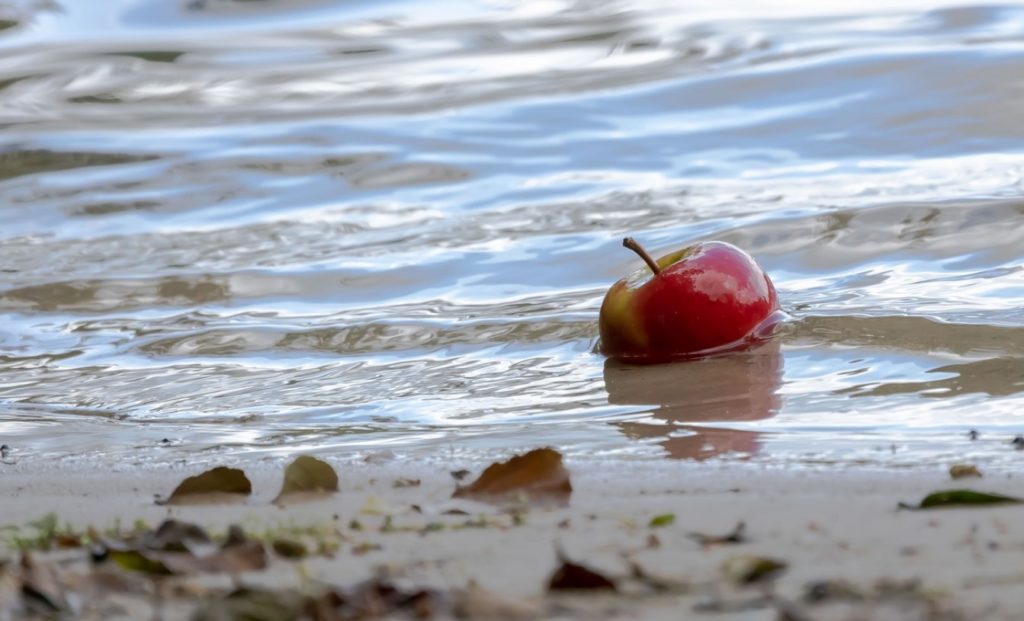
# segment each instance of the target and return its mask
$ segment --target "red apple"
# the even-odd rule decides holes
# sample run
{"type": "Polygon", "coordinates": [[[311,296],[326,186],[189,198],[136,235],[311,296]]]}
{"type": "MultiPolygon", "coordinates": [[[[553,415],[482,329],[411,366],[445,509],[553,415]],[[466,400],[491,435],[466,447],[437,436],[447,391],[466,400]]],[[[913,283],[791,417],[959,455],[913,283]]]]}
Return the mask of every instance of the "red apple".
{"type": "Polygon", "coordinates": [[[617,282],[609,289],[602,304],[599,321],[602,352],[613,358],[636,363],[655,363],[705,354],[739,345],[753,338],[759,327],[772,320],[779,307],[776,291],[769,277],[749,255],[731,244],[715,241],[698,243],[654,260],[633,238],[625,238],[623,245],[639,254],[649,266],[617,282]]]}

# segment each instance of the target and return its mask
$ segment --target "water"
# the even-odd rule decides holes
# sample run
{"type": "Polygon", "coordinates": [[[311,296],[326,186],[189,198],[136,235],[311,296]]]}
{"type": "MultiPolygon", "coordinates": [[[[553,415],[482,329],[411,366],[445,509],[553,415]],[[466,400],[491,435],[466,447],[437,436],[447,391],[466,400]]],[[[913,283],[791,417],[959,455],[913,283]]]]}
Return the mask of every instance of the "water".
{"type": "Polygon", "coordinates": [[[1024,6],[862,2],[829,9],[802,2],[690,3],[457,0],[445,3],[203,0],[82,0],[4,4],[0,49],[0,438],[14,459],[112,457],[138,460],[259,453],[395,451],[400,454],[476,453],[553,443],[572,455],[742,459],[779,463],[929,464],[945,460],[1020,463],[1008,441],[1024,430],[1024,128],[1024,6]],[[597,310],[606,287],[639,264],[619,243],[628,233],[660,253],[703,238],[730,241],[753,253],[773,277],[790,320],[766,346],[703,361],[650,368],[620,367],[595,354],[597,310]]]}

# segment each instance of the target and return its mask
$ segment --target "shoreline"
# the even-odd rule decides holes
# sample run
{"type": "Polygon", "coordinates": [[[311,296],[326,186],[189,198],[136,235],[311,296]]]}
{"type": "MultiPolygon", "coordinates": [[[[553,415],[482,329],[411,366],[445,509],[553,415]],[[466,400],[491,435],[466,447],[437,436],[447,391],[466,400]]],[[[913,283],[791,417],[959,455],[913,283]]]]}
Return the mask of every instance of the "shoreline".
{"type": "MultiPolygon", "coordinates": [[[[916,503],[927,494],[940,489],[967,488],[1024,497],[1024,479],[1007,470],[985,473],[985,477],[950,481],[947,465],[908,470],[869,468],[768,468],[755,464],[636,460],[566,460],[574,489],[568,508],[529,509],[517,517],[483,503],[450,498],[456,484],[449,472],[466,467],[474,478],[486,463],[440,459],[408,461],[378,457],[371,459],[328,459],[340,477],[340,491],[323,499],[280,507],[271,503],[282,482],[282,460],[236,459],[230,465],[243,468],[253,482],[253,495],[243,504],[159,506],[153,496],[166,496],[181,479],[205,468],[187,463],[118,469],[112,472],[64,472],[58,467],[5,466],[0,481],[4,510],[0,526],[22,526],[49,513],[77,528],[101,528],[143,520],[152,526],[169,517],[195,523],[216,534],[237,523],[250,532],[324,527],[338,537],[333,557],[311,556],[297,562],[274,558],[268,570],[237,578],[242,583],[285,586],[308,580],[345,587],[371,578],[384,568],[401,583],[446,592],[464,591],[472,580],[496,598],[535,605],[526,618],[638,618],[777,619],[784,612],[758,599],[768,591],[809,619],[1018,619],[1024,599],[1024,505],[911,511],[897,509],[900,502],[916,503]],[[622,585],[618,594],[545,595],[546,580],[557,567],[559,554],[600,571],[622,585]],[[758,588],[732,586],[722,568],[734,558],[749,555],[782,561],[787,569],[758,588]],[[743,543],[701,545],[693,533],[722,536],[744,523],[743,543]],[[630,577],[635,567],[658,580],[638,581],[630,577]],[[673,515],[670,525],[651,527],[653,517],[673,515]],[[459,526],[477,518],[489,524],[478,529],[459,526]],[[851,591],[830,601],[829,586],[851,591]],[[676,585],[667,591],[647,588],[654,582],[676,585]],[[825,589],[820,602],[809,601],[815,591],[825,589]]],[[[5,542],[0,558],[17,556],[5,542]]]]}

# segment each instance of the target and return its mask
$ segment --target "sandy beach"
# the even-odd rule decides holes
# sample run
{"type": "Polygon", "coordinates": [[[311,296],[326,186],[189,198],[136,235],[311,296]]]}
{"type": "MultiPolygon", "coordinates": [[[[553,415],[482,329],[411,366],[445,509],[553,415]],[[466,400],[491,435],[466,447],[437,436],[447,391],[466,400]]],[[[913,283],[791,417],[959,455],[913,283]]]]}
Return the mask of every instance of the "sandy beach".
{"type": "MultiPolygon", "coordinates": [[[[82,596],[68,599],[82,618],[190,618],[207,602],[239,585],[306,591],[324,585],[345,589],[382,574],[404,588],[430,589],[449,603],[432,611],[433,618],[696,619],[1019,619],[1024,601],[1024,505],[901,511],[899,503],[915,503],[932,491],[962,487],[1024,497],[1024,481],[1007,472],[987,471],[983,477],[950,481],[947,463],[914,469],[854,468],[774,468],[755,464],[637,460],[567,460],[574,488],[569,507],[528,509],[514,514],[495,506],[451,497],[456,484],[451,472],[465,468],[469,481],[487,464],[442,458],[407,461],[386,452],[327,460],[339,474],[341,491],[318,500],[281,506],[271,503],[282,483],[283,460],[233,460],[252,480],[253,494],[245,503],[162,507],[153,498],[167,495],[179,481],[211,464],[128,464],[92,470],[22,460],[2,466],[3,524],[7,533],[30,533],[24,526],[50,512],[77,529],[126,527],[140,519],[153,526],[170,517],[198,524],[214,535],[237,523],[249,532],[299,533],[311,527],[330,543],[331,552],[290,561],[272,553],[266,570],[227,575],[201,574],[154,578],[142,575],[118,597],[95,600],[82,596]],[[548,592],[548,579],[560,564],[559,555],[608,577],[618,591],[548,592]],[[743,557],[770,559],[785,564],[784,569],[745,586],[735,573],[743,557]],[[163,605],[154,600],[152,580],[162,581],[163,605]],[[738,542],[713,541],[734,531],[743,522],[738,542]]],[[[0,618],[19,618],[18,596],[0,588],[0,618]]],[[[2,557],[8,559],[6,583],[9,588],[19,557],[7,537],[2,557]]],[[[73,559],[76,551],[34,552],[34,559],[73,559]]]]}

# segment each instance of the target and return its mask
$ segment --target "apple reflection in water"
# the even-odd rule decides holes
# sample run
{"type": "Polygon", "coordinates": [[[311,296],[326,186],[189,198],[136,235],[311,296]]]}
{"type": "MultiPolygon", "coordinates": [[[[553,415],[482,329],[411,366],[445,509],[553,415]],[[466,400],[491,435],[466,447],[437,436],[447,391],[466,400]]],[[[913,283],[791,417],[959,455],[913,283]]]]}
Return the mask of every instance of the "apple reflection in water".
{"type": "Polygon", "coordinates": [[[772,339],[751,348],[697,360],[649,366],[631,365],[611,360],[605,362],[604,377],[609,403],[617,405],[653,405],[652,416],[666,423],[628,422],[615,424],[631,439],[664,438],[660,443],[672,458],[701,460],[731,452],[754,454],[760,449],[759,432],[709,425],[715,422],[755,421],[770,418],[778,412],[782,402],[778,392],[782,380],[783,362],[778,339],[772,339]]]}

